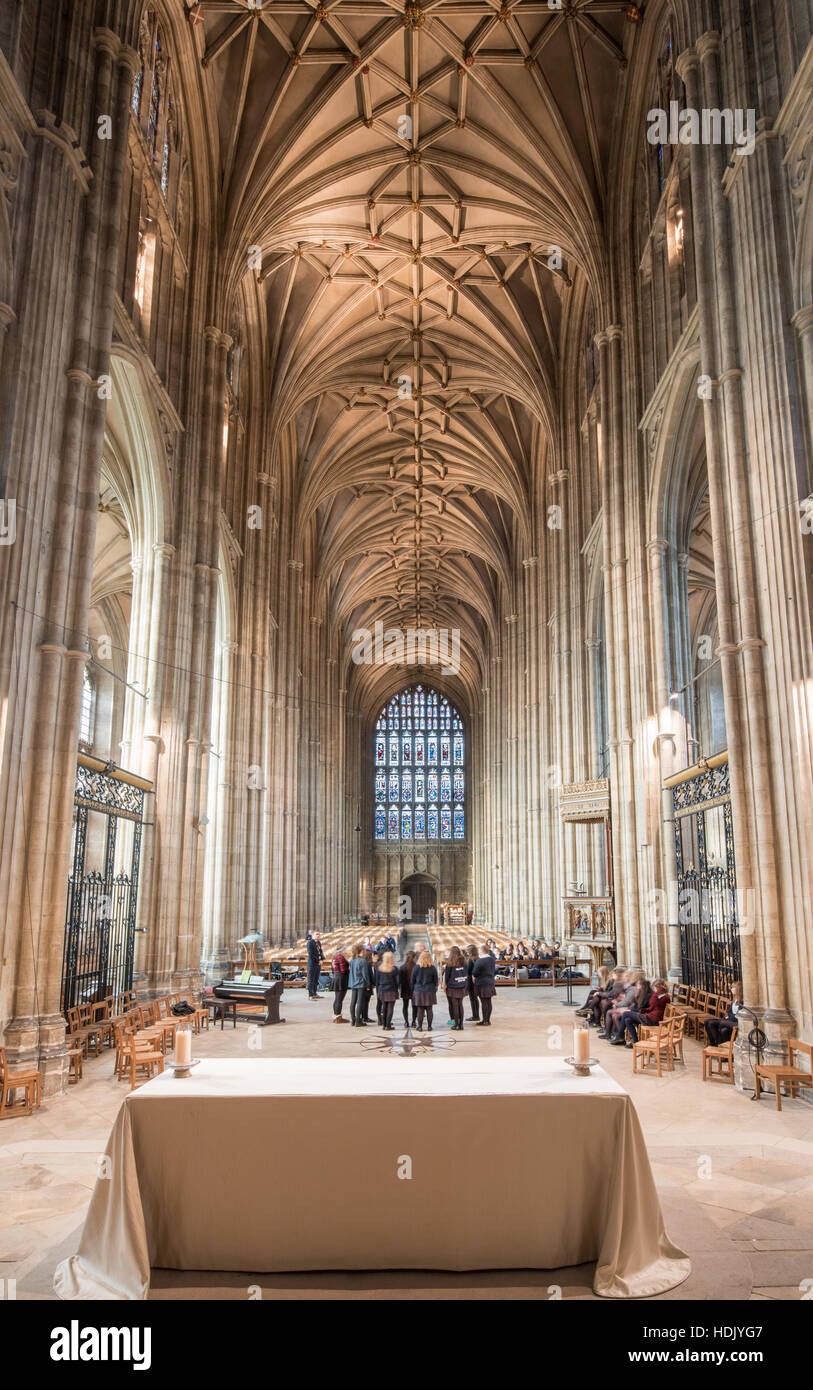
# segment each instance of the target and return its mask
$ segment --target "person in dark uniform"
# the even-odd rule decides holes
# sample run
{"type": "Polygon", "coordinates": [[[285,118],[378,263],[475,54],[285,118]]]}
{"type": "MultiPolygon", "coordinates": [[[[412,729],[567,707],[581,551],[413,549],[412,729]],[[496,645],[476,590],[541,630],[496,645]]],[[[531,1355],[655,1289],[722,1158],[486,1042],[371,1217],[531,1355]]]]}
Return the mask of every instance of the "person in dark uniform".
{"type": "MultiPolygon", "coordinates": [[[[372,955],[370,964],[374,982],[377,982],[377,976],[383,954],[383,950],[376,949],[372,955]]],[[[382,1002],[376,986],[376,1016],[378,1025],[382,1027],[382,1002]]]]}
{"type": "Polygon", "coordinates": [[[473,977],[483,1017],[475,1026],[490,1026],[492,1010],[492,998],[496,992],[495,979],[495,963],[486,946],[481,946],[479,952],[479,956],[473,967],[473,977]]]}
{"type": "Polygon", "coordinates": [[[344,1000],[348,990],[349,976],[349,962],[343,952],[339,951],[334,957],[332,961],[334,1000],[333,1008],[334,1022],[343,1023],[344,1021],[342,1014],[344,1000]]]}
{"type": "Polygon", "coordinates": [[[372,977],[366,955],[362,946],[358,944],[353,949],[349,970],[349,985],[351,993],[350,1018],[351,1026],[364,1026],[366,1020],[364,1016],[365,1004],[372,986],[372,977]]]}
{"type": "Polygon", "coordinates": [[[307,945],[307,965],[308,969],[307,982],[309,1000],[314,1000],[320,997],[318,990],[319,979],[324,953],[321,945],[319,932],[313,932],[308,936],[307,945]]]}
{"type": "Polygon", "coordinates": [[[395,965],[394,952],[386,951],[383,955],[379,966],[376,971],[376,983],[377,997],[379,1002],[381,1026],[386,1031],[393,1031],[392,1019],[395,1006],[399,993],[399,974],[395,965]]]}
{"type": "Polygon", "coordinates": [[[407,954],[408,932],[405,926],[403,926],[400,931],[398,937],[398,952],[402,962],[407,954]]]}
{"type": "Polygon", "coordinates": [[[413,969],[411,980],[414,1004],[417,1010],[417,1031],[423,1031],[424,1016],[427,1021],[427,1031],[432,1031],[433,1008],[437,1000],[438,972],[428,951],[424,949],[413,969]]]}
{"type": "Polygon", "coordinates": [[[376,961],[372,949],[366,948],[364,951],[364,958],[368,967],[367,977],[368,981],[365,990],[364,998],[362,1002],[362,1019],[365,1024],[369,1022],[369,1005],[374,986],[376,961]]]}
{"type": "Polygon", "coordinates": [[[471,1012],[469,1021],[479,1022],[479,1004],[473,976],[473,969],[478,957],[478,948],[473,943],[466,947],[467,963],[467,990],[471,1012]]]}
{"type": "Polygon", "coordinates": [[[416,961],[416,954],[413,950],[406,954],[404,961],[399,970],[399,984],[403,1010],[404,1023],[407,1028],[410,1023],[409,1017],[410,1003],[412,1006],[412,1024],[414,1028],[416,1021],[416,1008],[412,996],[412,974],[416,961]]]}
{"type": "Polygon", "coordinates": [[[467,963],[460,949],[455,945],[450,951],[444,970],[444,986],[449,1004],[452,1022],[452,1031],[463,1031],[463,1000],[467,992],[468,980],[467,963]]]}

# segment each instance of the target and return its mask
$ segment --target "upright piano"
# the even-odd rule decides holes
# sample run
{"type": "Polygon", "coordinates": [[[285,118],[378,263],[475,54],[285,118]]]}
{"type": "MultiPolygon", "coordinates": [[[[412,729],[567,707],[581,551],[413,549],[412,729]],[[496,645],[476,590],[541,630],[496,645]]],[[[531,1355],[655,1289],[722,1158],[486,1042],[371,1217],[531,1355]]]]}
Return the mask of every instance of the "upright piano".
{"type": "Polygon", "coordinates": [[[269,980],[257,975],[245,984],[238,979],[224,980],[213,988],[213,997],[236,1002],[238,1006],[242,1003],[265,1006],[265,1018],[249,1013],[238,1014],[239,1017],[256,1022],[261,1026],[285,1022],[279,1015],[280,1000],[284,988],[282,979],[269,980]]]}

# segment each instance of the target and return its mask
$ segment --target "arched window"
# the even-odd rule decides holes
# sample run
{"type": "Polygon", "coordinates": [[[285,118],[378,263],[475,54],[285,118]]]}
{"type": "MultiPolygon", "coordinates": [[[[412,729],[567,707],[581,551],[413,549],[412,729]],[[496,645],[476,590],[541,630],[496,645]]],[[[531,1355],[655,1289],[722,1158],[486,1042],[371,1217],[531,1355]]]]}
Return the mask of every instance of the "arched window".
{"type": "Polygon", "coordinates": [[[374,835],[375,841],[448,842],[465,840],[465,734],[462,718],[443,695],[419,684],[392,698],[379,714],[374,730],[374,835]]]}
{"type": "Polygon", "coordinates": [[[148,11],[143,18],[139,42],[141,68],[134,81],[132,108],[145,140],[150,161],[154,167],[164,196],[173,212],[177,186],[176,170],[179,164],[179,128],[177,108],[173,99],[171,63],[156,16],[148,11]]]}
{"type": "Polygon", "coordinates": [[[92,749],[95,717],[95,690],[87,666],[85,666],[83,674],[82,699],[80,716],[79,741],[81,749],[88,752],[92,749]]]}
{"type": "MultiPolygon", "coordinates": [[[[666,113],[667,122],[671,122],[671,103],[677,102],[681,107],[683,103],[683,88],[675,67],[675,58],[671,28],[667,27],[664,34],[654,76],[652,96],[649,105],[666,113]]],[[[672,143],[658,143],[652,146],[653,177],[651,183],[650,220],[653,216],[665,187],[676,149],[672,143]]]]}

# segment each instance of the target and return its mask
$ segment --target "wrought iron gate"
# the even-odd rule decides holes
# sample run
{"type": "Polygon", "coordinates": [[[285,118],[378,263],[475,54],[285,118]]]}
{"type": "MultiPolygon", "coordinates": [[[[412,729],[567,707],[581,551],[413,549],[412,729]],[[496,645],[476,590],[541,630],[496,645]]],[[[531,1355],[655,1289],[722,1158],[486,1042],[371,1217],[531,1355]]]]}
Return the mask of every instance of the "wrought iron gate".
{"type": "Polygon", "coordinates": [[[732,981],[741,979],[741,963],[736,875],[728,761],[716,758],[706,767],[672,786],[682,973],[683,982],[715,993],[726,993],[732,981]]]}
{"type": "Polygon", "coordinates": [[[75,793],[75,828],[73,861],[68,887],[61,1004],[62,1010],[132,988],[134,947],[144,795],[150,783],[113,769],[96,759],[79,755],[75,793]],[[93,811],[105,819],[94,846],[101,859],[100,867],[88,869],[89,818],[93,811]]]}

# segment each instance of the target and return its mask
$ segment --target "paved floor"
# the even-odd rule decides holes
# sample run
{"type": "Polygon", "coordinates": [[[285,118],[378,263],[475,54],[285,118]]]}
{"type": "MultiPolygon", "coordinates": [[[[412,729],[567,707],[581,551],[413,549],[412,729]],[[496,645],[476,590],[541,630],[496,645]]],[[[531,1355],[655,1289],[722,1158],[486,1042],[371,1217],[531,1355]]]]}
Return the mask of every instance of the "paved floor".
{"type": "MultiPolygon", "coordinates": [[[[660,1297],[669,1300],[798,1300],[813,1287],[813,1109],[806,1100],[786,1101],[777,1115],[772,1097],[758,1102],[731,1087],[700,1082],[700,1045],[688,1042],[685,1067],[661,1078],[632,1075],[631,1052],[595,1040],[594,1049],[609,1072],[631,1091],[643,1127],[669,1234],[692,1257],[693,1273],[680,1288],[660,1297]]],[[[51,1283],[57,1262],[75,1250],[101,1154],[126,1087],[112,1079],[112,1055],[88,1061],[83,1082],[63,1096],[45,1101],[36,1115],[5,1121],[0,1128],[0,1278],[15,1280],[17,1299],[53,1299],[51,1283]]],[[[249,1283],[271,1298],[458,1299],[551,1298],[551,1286],[561,1287],[563,1298],[592,1299],[592,1265],[563,1270],[456,1273],[325,1273],[252,1276],[154,1271],[152,1298],[247,1299],[249,1283]]],[[[499,993],[490,1030],[469,1028],[456,1038],[458,1048],[488,1055],[568,1053],[573,1010],[564,1007],[562,991],[531,987],[499,993]]],[[[329,996],[310,1004],[303,991],[287,991],[282,1004],[286,1025],[252,1032],[266,1056],[346,1056],[357,1052],[359,1031],[333,1023],[329,996]]],[[[237,1056],[248,1053],[249,1025],[241,1021],[235,1033],[230,1024],[196,1040],[198,1055],[237,1056]]],[[[443,1032],[445,1009],[440,1005],[435,1014],[443,1032]]]]}

